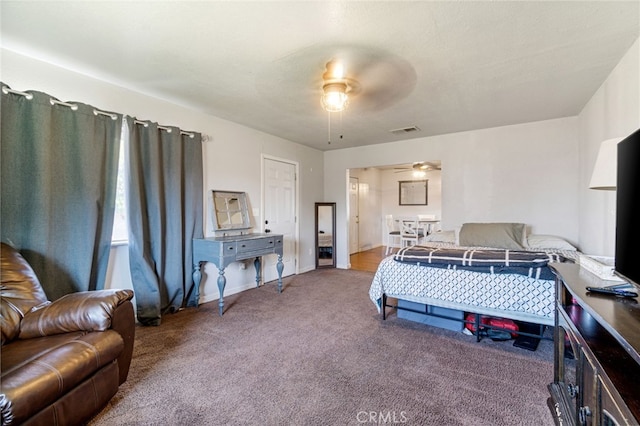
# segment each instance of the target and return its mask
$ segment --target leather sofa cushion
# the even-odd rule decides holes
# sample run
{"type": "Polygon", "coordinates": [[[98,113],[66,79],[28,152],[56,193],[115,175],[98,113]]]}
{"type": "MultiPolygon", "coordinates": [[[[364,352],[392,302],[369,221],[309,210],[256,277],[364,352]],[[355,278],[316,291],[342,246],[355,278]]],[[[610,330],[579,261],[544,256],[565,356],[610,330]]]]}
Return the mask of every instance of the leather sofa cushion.
{"type": "Polygon", "coordinates": [[[18,335],[20,328],[20,321],[31,308],[47,302],[47,297],[42,288],[39,281],[32,268],[19,252],[8,244],[2,243],[0,247],[0,270],[1,282],[0,286],[2,298],[0,305],[2,344],[12,340],[18,335]]]}
{"type": "Polygon", "coordinates": [[[3,346],[1,361],[2,365],[1,392],[11,404],[11,409],[14,419],[26,419],[53,403],[104,366],[116,360],[125,346],[119,333],[112,330],[101,332],[77,332],[24,340],[17,340],[8,345],[3,346]]]}
{"type": "MultiPolygon", "coordinates": [[[[81,425],[86,425],[109,401],[118,392],[118,381],[117,376],[118,366],[116,362],[111,362],[63,397],[28,419],[24,426],[81,425]]],[[[19,423],[22,419],[16,419],[19,423]]]]}

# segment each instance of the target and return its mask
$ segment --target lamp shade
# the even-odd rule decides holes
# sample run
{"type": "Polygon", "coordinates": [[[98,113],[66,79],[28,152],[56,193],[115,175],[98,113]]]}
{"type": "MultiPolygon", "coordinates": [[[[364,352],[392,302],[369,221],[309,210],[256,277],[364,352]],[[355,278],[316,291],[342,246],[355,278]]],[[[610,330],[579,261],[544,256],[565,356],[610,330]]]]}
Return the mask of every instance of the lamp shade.
{"type": "Polygon", "coordinates": [[[616,190],[617,168],[617,145],[623,138],[611,138],[601,143],[589,186],[590,189],[609,190],[616,190]]]}
{"type": "Polygon", "coordinates": [[[330,112],[339,112],[344,110],[348,103],[348,98],[346,93],[347,89],[346,83],[340,82],[334,82],[323,85],[323,89],[324,93],[321,99],[323,107],[330,112]]]}

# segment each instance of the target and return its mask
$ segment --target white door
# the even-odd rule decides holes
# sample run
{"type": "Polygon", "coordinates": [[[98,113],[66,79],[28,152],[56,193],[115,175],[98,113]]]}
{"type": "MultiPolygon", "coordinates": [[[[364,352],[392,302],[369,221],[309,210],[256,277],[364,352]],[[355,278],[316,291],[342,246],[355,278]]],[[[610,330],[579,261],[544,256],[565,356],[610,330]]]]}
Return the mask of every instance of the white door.
{"type": "Polygon", "coordinates": [[[349,180],[349,245],[350,249],[349,253],[352,254],[359,252],[359,197],[358,192],[359,180],[355,177],[350,177],[349,180]]]}
{"type": "MultiPolygon", "coordinates": [[[[296,177],[296,164],[284,161],[267,158],[263,158],[263,173],[264,213],[261,218],[263,231],[283,235],[283,261],[284,265],[283,276],[288,276],[296,273],[297,256],[296,245],[297,238],[296,225],[297,192],[296,177]]],[[[263,256],[263,282],[269,282],[277,279],[276,263],[278,259],[276,255],[263,256]]]]}

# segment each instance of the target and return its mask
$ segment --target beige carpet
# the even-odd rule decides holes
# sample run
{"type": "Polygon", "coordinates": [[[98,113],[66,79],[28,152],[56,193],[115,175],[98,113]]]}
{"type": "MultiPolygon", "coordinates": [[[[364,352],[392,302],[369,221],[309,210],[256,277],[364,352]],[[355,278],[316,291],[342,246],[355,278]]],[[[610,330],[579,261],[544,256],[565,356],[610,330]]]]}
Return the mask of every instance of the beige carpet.
{"type": "Polygon", "coordinates": [[[546,403],[548,392],[546,387],[553,379],[552,342],[543,341],[536,352],[515,348],[511,342],[476,341],[474,337],[398,319],[394,313],[384,322],[367,295],[373,273],[333,269],[324,269],[286,278],[283,293],[278,294],[274,283],[225,298],[225,315],[218,317],[217,301],[164,316],[160,327],[138,327],[129,379],[90,425],[352,425],[373,424],[444,425],[553,425],[553,420],[546,403]]]}

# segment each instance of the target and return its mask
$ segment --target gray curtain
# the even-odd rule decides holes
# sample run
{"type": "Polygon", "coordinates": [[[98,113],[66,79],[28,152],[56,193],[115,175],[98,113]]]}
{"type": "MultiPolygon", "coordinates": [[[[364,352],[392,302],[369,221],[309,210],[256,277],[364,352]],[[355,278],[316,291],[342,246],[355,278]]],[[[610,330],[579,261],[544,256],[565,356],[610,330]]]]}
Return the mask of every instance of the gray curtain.
{"type": "Polygon", "coordinates": [[[19,249],[34,269],[49,299],[54,300],[68,293],[104,288],[113,221],[122,115],[98,113],[94,107],[76,102],[70,102],[74,107],[55,103],[56,99],[44,93],[32,91],[26,96],[9,92],[3,84],[1,111],[1,239],[19,249]]]}
{"type": "Polygon", "coordinates": [[[128,176],[127,180],[130,270],[136,297],[138,321],[144,325],[160,325],[162,313],[176,311],[185,306],[196,306],[192,274],[193,270],[192,239],[203,237],[202,205],[203,191],[202,146],[200,133],[185,135],[176,127],[160,127],[156,123],[146,122],[142,123],[127,116],[127,127],[130,133],[128,155],[128,176]]]}

